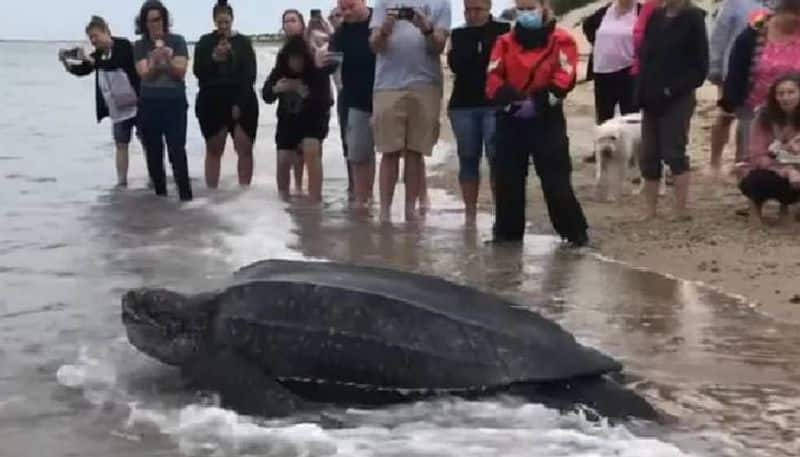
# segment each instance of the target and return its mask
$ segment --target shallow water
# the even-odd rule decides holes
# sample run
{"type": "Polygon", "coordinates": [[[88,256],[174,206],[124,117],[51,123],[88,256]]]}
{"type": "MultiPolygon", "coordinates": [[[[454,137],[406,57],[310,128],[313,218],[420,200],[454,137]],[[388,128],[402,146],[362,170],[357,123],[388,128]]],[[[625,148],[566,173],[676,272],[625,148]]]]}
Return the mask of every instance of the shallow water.
{"type": "MultiPolygon", "coordinates": [[[[440,189],[432,192],[434,206],[421,227],[385,227],[353,217],[347,209],[339,142],[334,133],[325,145],[326,201],[322,210],[278,201],[273,184],[272,107],[262,109],[254,188],[245,193],[235,188],[232,155],[226,155],[223,190],[210,194],[202,186],[202,140],[190,113],[189,161],[198,199],[189,205],[154,198],[148,190],[140,148],[133,147],[131,190],[115,191],[109,125],[93,125],[93,79],[76,80],[62,71],[55,59],[57,44],[0,44],[0,173],[0,210],[4,216],[0,242],[0,457],[49,456],[330,456],[774,456],[799,454],[800,335],[797,328],[756,314],[745,303],[695,284],[637,270],[584,252],[565,251],[548,235],[530,235],[524,248],[483,246],[492,220],[482,215],[476,230],[464,230],[457,202],[440,189]],[[261,421],[226,411],[184,389],[175,371],[146,358],[127,344],[120,320],[119,297],[125,289],[149,284],[188,290],[212,288],[239,266],[269,257],[332,259],[421,271],[507,295],[558,321],[582,340],[623,360],[633,387],[678,421],[671,425],[593,423],[576,414],[564,414],[505,398],[478,402],[442,400],[375,410],[329,410],[324,419],[300,416],[278,421],[261,421]]],[[[263,82],[273,50],[262,48],[259,84],[263,82]]],[[[440,160],[452,156],[452,148],[442,143],[435,156],[440,160]]],[[[544,221],[542,208],[535,208],[536,222],[544,221]]]]}

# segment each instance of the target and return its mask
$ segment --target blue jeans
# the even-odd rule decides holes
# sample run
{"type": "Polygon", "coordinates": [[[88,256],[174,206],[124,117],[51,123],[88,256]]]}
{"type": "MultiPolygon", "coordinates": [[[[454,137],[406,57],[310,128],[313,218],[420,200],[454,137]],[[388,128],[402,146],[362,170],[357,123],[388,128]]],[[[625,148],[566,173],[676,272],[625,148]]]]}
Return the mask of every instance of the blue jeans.
{"type": "Polygon", "coordinates": [[[449,110],[448,114],[457,144],[457,152],[460,164],[459,180],[463,182],[474,182],[480,180],[480,164],[484,149],[490,165],[495,152],[495,138],[496,124],[495,109],[482,107],[480,108],[461,108],[449,110]]]}
{"type": "Polygon", "coordinates": [[[163,159],[165,142],[168,152],[169,160],[172,166],[174,180],[178,188],[180,199],[186,201],[192,199],[192,192],[188,169],[186,149],[187,123],[187,103],[185,99],[141,99],[139,107],[139,122],[146,155],[149,175],[157,195],[167,196],[167,183],[163,159]]]}

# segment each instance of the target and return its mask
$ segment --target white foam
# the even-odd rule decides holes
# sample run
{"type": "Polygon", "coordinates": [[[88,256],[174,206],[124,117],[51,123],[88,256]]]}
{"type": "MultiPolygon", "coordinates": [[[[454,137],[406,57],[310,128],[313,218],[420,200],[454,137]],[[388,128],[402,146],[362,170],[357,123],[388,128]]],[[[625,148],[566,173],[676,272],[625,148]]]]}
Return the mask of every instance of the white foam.
{"type": "Polygon", "coordinates": [[[578,414],[564,415],[537,405],[494,402],[469,402],[457,400],[429,402],[379,410],[350,410],[339,413],[337,418],[344,423],[344,427],[327,430],[315,424],[274,421],[261,423],[215,406],[190,405],[176,412],[166,413],[133,407],[127,426],[131,431],[141,427],[156,427],[174,440],[184,456],[244,456],[248,455],[292,457],[341,456],[353,457],[404,456],[480,457],[493,455],[534,457],[538,456],[557,457],[685,457],[700,454],[687,454],[675,445],[654,438],[637,436],[626,427],[590,422],[578,414]]]}
{"type": "Polygon", "coordinates": [[[113,386],[116,382],[116,375],[115,371],[112,367],[98,359],[91,357],[86,346],[80,349],[78,360],[76,364],[64,365],[59,368],[56,374],[56,377],[60,385],[71,388],[100,387],[100,388],[113,386]]]}
{"type": "Polygon", "coordinates": [[[79,390],[94,405],[112,404],[129,410],[128,416],[117,424],[109,424],[114,435],[149,449],[152,443],[161,441],[152,435],[164,435],[172,441],[179,455],[213,457],[219,456],[318,457],[336,456],[357,457],[479,457],[501,455],[505,457],[612,457],[679,457],[700,456],[696,443],[709,440],[694,436],[686,437],[658,429],[642,432],[640,428],[589,421],[581,414],[562,414],[539,405],[507,400],[473,402],[460,400],[442,400],[416,403],[381,409],[328,410],[324,414],[338,425],[334,428],[310,422],[306,416],[280,420],[260,420],[220,408],[217,402],[194,403],[176,407],[165,406],[160,396],[144,398],[150,390],[139,391],[142,387],[127,387],[127,377],[139,371],[143,357],[138,355],[122,337],[108,345],[97,348],[82,347],[75,363],[62,366],[56,376],[61,384],[79,390]],[[694,454],[679,448],[674,442],[692,447],[694,454]]]}

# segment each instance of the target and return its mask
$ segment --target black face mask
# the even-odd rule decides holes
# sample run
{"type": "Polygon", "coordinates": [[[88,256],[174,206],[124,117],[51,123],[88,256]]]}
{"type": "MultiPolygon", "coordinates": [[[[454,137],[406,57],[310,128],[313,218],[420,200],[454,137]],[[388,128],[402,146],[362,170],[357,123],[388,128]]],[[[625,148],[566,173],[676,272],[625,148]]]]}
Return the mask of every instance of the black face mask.
{"type": "Polygon", "coordinates": [[[547,45],[549,38],[555,27],[555,21],[550,20],[539,29],[527,29],[518,25],[515,25],[514,30],[514,36],[516,41],[525,49],[533,49],[543,47],[547,45]]]}

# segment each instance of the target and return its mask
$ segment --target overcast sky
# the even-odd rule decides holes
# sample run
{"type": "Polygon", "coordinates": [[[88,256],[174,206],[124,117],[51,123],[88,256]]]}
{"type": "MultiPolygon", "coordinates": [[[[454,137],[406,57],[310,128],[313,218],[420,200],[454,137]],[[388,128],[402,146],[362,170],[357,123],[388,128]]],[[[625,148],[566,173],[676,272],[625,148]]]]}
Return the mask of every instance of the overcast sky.
{"type": "MultiPolygon", "coordinates": [[[[83,29],[92,13],[100,15],[108,20],[114,34],[133,37],[133,19],[143,1],[137,0],[0,0],[0,39],[71,40],[84,38],[83,29]]],[[[327,12],[337,0],[230,0],[236,14],[236,28],[244,33],[275,32],[280,28],[280,13],[287,8],[296,8],[306,13],[312,8],[320,8],[327,12]]],[[[212,28],[211,9],[216,0],[163,0],[173,15],[173,25],[176,32],[185,35],[187,39],[195,39],[212,28]]],[[[450,0],[453,4],[453,25],[463,23],[462,0],[450,0]]],[[[511,3],[511,0],[494,0],[495,8],[498,12],[511,3]]],[[[375,0],[368,0],[368,4],[373,4],[375,0]]]]}

